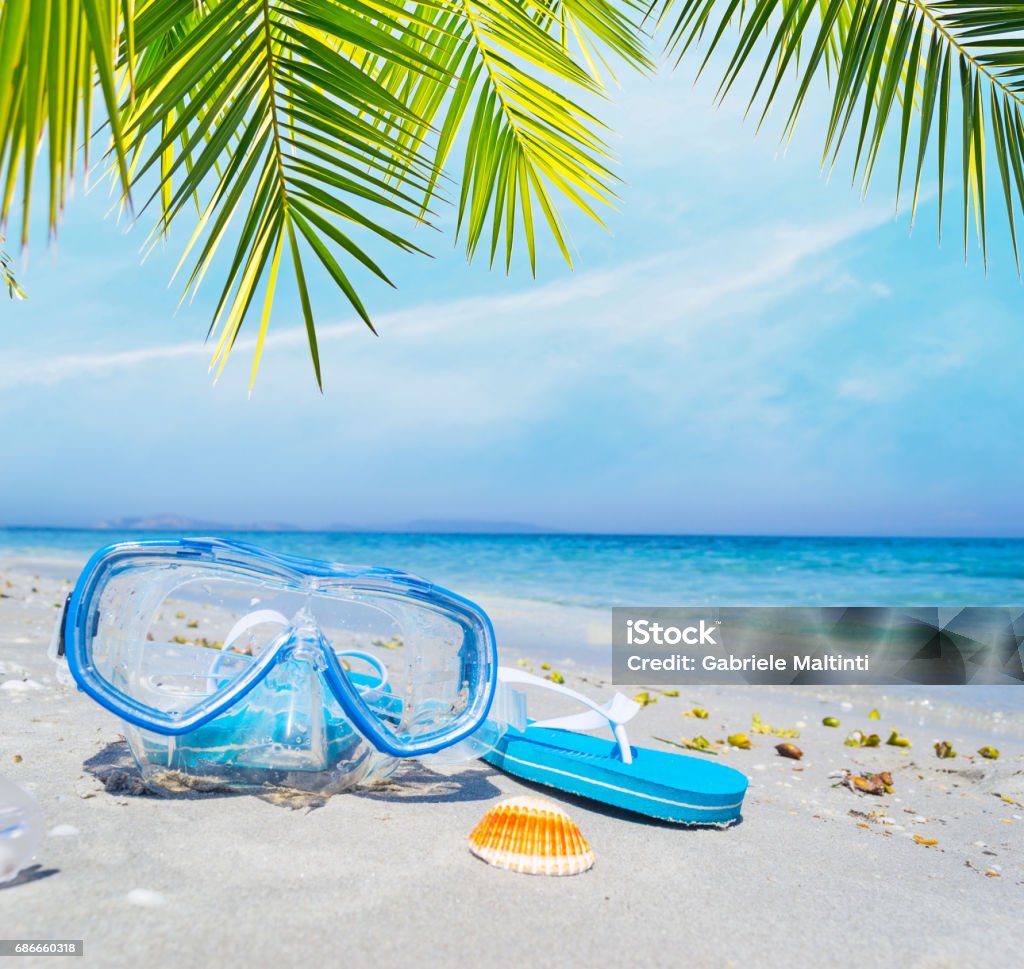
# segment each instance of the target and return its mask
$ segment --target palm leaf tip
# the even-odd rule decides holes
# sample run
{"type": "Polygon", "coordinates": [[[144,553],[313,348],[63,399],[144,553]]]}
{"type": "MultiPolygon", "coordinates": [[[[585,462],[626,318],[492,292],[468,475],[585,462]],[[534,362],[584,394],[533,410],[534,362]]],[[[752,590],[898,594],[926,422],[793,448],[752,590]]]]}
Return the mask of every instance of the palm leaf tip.
{"type": "Polygon", "coordinates": [[[681,57],[692,49],[705,48],[702,69],[716,50],[732,48],[718,93],[723,97],[752,69],[755,80],[748,111],[759,101],[762,123],[772,105],[785,96],[791,101],[782,137],[789,138],[808,95],[824,72],[833,101],[826,129],[823,160],[834,167],[844,144],[853,146],[853,175],[867,191],[890,130],[896,145],[896,204],[906,179],[912,179],[911,214],[916,214],[926,159],[937,168],[940,230],[952,124],[959,117],[962,129],[960,157],[965,256],[972,228],[987,263],[989,206],[985,188],[994,155],[1016,263],[1017,259],[1016,216],[1024,205],[1024,173],[1021,117],[1024,95],[1024,6],[977,0],[970,2],[910,0],[761,0],[746,8],[740,0],[663,0],[658,19],[668,27],[667,47],[681,57]]]}
{"type": "Polygon", "coordinates": [[[0,284],[7,289],[8,297],[13,300],[22,300],[28,298],[19,284],[14,271],[11,259],[7,252],[2,248],[5,241],[4,236],[0,235],[0,284]]]}

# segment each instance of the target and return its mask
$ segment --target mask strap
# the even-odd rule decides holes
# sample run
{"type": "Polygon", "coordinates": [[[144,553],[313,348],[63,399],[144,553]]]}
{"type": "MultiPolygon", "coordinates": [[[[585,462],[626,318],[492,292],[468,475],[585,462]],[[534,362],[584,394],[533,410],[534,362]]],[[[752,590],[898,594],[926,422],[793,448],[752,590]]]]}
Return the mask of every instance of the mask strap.
{"type": "MultiPolygon", "coordinates": [[[[228,633],[211,673],[216,673],[225,654],[230,651],[233,644],[249,630],[259,625],[270,624],[286,627],[290,624],[288,619],[280,612],[268,608],[251,612],[239,619],[228,633]]],[[[357,689],[363,691],[383,689],[387,683],[387,668],[379,658],[369,653],[357,650],[347,650],[335,653],[338,658],[347,657],[361,660],[374,668],[379,677],[379,682],[371,684],[357,684],[357,689]]]]}
{"type": "Polygon", "coordinates": [[[226,651],[231,649],[233,645],[242,635],[258,625],[267,624],[273,624],[285,627],[289,625],[289,620],[281,613],[275,610],[266,609],[252,611],[244,616],[235,623],[225,638],[222,649],[226,651]]]}
{"type": "Polygon", "coordinates": [[[369,653],[357,650],[348,650],[335,653],[339,658],[348,657],[362,660],[374,668],[380,678],[378,683],[372,684],[355,684],[360,691],[382,690],[387,683],[387,668],[379,658],[369,653]]]}

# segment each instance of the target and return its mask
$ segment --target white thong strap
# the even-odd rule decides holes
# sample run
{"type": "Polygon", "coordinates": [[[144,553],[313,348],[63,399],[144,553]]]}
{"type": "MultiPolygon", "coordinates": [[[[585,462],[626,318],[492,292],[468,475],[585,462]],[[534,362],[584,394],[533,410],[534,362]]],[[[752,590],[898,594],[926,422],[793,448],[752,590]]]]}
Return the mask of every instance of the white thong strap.
{"type": "Polygon", "coordinates": [[[499,683],[507,685],[517,684],[541,687],[568,697],[588,707],[589,711],[535,722],[534,726],[578,731],[591,730],[607,726],[611,729],[618,745],[622,761],[627,764],[632,762],[631,750],[624,724],[634,717],[641,708],[640,704],[618,693],[604,704],[599,704],[583,694],[564,686],[514,668],[499,667],[498,673],[499,683]]]}

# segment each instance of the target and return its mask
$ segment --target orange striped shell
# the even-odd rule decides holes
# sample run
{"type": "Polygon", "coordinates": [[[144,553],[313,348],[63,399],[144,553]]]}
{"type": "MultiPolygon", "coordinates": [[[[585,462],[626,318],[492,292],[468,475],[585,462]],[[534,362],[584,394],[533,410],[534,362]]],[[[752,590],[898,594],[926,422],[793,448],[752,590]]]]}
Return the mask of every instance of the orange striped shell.
{"type": "Polygon", "coordinates": [[[556,875],[571,875],[584,872],[593,866],[595,857],[577,826],[565,811],[553,802],[535,796],[522,796],[506,800],[489,809],[468,838],[470,852],[488,863],[497,867],[529,874],[556,875]]]}

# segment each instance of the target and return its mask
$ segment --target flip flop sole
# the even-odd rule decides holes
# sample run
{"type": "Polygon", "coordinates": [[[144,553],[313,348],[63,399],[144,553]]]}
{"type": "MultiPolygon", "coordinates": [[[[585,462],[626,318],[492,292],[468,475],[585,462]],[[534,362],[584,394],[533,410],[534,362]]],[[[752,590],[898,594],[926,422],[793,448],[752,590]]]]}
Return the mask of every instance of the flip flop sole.
{"type": "Polygon", "coordinates": [[[589,735],[549,728],[529,727],[523,732],[509,730],[496,747],[482,758],[489,764],[515,776],[636,813],[684,825],[728,826],[739,820],[748,779],[738,771],[723,765],[678,754],[633,747],[633,763],[624,765],[614,743],[589,735]]]}

